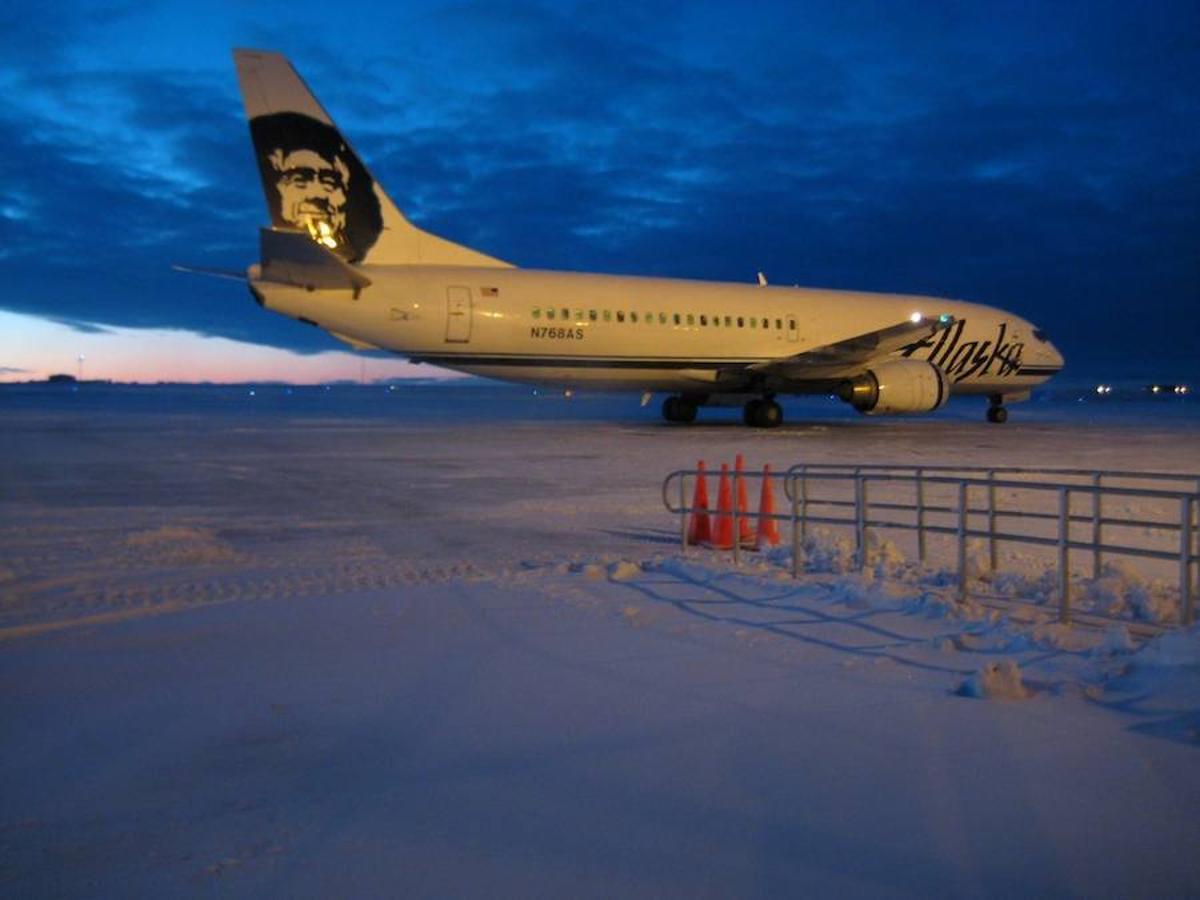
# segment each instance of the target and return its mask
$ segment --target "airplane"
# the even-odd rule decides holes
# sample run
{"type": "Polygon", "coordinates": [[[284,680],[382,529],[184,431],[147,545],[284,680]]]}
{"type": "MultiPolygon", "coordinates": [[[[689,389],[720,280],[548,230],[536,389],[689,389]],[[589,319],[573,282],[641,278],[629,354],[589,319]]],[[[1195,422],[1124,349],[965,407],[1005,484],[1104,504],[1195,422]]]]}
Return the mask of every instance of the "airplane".
{"type": "Polygon", "coordinates": [[[261,261],[242,274],[257,302],[267,309],[321,328],[357,349],[380,349],[453,370],[509,381],[563,389],[641,390],[645,403],[654,393],[667,393],[661,416],[671,423],[693,423],[701,406],[742,405],[745,424],[768,429],[782,423],[781,394],[834,394],[867,415],[926,413],[942,408],[953,393],[988,397],[987,421],[1006,422],[1006,403],[1020,401],[1062,368],[1064,359],[1040,328],[1011,312],[975,303],[921,296],[773,286],[761,275],[749,284],[524,269],[415,227],[392,202],[287,59],[276,52],[236,49],[233,56],[272,225],[260,230],[261,261]]]}

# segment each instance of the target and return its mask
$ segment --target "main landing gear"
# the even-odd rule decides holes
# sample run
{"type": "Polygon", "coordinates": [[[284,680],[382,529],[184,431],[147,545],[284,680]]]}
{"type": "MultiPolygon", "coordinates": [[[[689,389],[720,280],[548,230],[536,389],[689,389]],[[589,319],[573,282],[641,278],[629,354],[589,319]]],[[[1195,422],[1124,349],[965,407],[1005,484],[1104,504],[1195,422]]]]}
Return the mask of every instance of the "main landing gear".
{"type": "Polygon", "coordinates": [[[780,405],[769,396],[760,399],[756,398],[749,401],[743,406],[743,420],[746,425],[759,428],[773,428],[779,426],[783,420],[783,414],[780,405]]]}
{"type": "Polygon", "coordinates": [[[664,419],[669,422],[684,423],[691,423],[696,419],[698,404],[690,398],[678,396],[670,396],[665,399],[662,408],[662,414],[664,419]]]}
{"type": "Polygon", "coordinates": [[[1008,416],[1007,411],[1003,405],[1003,396],[998,394],[989,396],[989,405],[986,416],[988,422],[999,424],[1006,422],[1008,416]]]}
{"type": "MultiPolygon", "coordinates": [[[[783,422],[783,414],[780,405],[774,400],[772,394],[761,398],[755,398],[746,402],[743,407],[743,420],[746,425],[758,428],[775,428],[783,422]]],[[[683,396],[668,396],[662,404],[662,416],[667,422],[678,423],[691,423],[695,421],[698,408],[702,403],[706,405],[714,402],[712,397],[683,396]]],[[[723,402],[717,401],[714,405],[729,405],[728,399],[723,402]]]]}

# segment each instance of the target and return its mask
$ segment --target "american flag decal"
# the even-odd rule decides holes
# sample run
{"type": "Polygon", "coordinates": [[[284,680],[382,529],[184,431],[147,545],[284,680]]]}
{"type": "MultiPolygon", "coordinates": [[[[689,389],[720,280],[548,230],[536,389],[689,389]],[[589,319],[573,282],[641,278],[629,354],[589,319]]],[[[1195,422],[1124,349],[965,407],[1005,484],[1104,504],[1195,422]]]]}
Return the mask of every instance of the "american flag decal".
{"type": "Polygon", "coordinates": [[[493,287],[481,287],[480,291],[482,297],[497,297],[499,292],[497,288],[493,287]]]}

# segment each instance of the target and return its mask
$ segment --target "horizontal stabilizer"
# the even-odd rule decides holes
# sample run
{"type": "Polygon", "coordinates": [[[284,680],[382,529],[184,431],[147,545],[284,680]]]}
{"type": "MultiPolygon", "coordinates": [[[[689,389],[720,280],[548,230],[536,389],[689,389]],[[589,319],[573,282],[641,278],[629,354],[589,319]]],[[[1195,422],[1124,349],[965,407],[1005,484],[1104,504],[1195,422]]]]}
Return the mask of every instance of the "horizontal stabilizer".
{"type": "Polygon", "coordinates": [[[197,274],[246,282],[247,274],[243,271],[233,270],[220,268],[172,264],[171,268],[175,271],[191,274],[197,274]]]}
{"type": "Polygon", "coordinates": [[[263,280],[299,286],[314,290],[352,290],[357,292],[371,284],[370,279],[330,250],[316,242],[305,232],[264,228],[259,231],[263,280]]]}
{"type": "Polygon", "coordinates": [[[371,351],[384,350],[376,344],[369,343],[348,335],[333,331],[330,331],[331,336],[342,342],[347,344],[356,350],[363,351],[371,351]]]}

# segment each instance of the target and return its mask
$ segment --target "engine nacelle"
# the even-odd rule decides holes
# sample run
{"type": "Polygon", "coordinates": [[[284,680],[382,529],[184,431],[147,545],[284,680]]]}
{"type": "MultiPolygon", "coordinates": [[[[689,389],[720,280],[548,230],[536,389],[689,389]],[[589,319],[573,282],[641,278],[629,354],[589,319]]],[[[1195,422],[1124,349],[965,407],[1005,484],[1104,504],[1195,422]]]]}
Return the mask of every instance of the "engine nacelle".
{"type": "Polygon", "coordinates": [[[930,412],[943,406],[949,398],[949,384],[943,372],[935,365],[926,361],[909,359],[898,359],[883,362],[861,375],[843,382],[838,388],[837,395],[862,413],[874,415],[930,412]]]}

